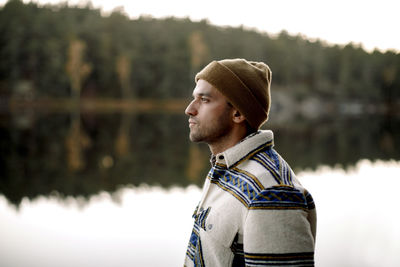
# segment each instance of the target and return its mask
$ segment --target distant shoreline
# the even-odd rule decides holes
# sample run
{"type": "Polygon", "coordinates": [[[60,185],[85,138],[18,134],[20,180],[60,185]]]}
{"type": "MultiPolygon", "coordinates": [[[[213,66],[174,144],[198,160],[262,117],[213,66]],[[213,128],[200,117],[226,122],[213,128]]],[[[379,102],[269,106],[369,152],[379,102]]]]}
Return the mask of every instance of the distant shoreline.
{"type": "Polygon", "coordinates": [[[89,98],[82,98],[78,100],[62,98],[43,98],[41,99],[30,100],[10,99],[7,101],[2,101],[1,106],[2,106],[1,110],[4,111],[15,112],[21,110],[31,109],[39,111],[64,112],[73,112],[78,110],[82,112],[98,112],[102,113],[123,112],[150,112],[167,111],[170,113],[184,113],[184,110],[190,100],[186,99],[167,99],[163,100],[159,99],[127,99],[95,98],[97,99],[89,98]]]}

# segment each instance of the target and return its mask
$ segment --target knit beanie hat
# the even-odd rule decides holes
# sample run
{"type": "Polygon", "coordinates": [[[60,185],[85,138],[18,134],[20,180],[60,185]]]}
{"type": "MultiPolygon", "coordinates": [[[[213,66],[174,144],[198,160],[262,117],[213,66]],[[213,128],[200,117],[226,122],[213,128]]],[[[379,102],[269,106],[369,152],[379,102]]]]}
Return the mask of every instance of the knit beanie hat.
{"type": "Polygon", "coordinates": [[[244,59],[224,59],[226,60],[213,61],[198,73],[195,77],[196,82],[200,79],[206,80],[221,92],[239,112],[245,116],[250,126],[258,130],[262,124],[268,120],[270,105],[270,88],[272,73],[269,67],[264,62],[258,62],[248,61],[244,59]]]}

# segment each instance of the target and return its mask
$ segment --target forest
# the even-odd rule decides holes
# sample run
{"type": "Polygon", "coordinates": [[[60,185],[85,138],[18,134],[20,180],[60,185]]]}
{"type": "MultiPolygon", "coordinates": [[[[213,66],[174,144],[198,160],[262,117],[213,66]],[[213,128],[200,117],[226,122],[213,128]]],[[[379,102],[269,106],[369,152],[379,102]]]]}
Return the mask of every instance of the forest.
{"type": "Polygon", "coordinates": [[[39,195],[88,196],[104,191],[116,191],[120,186],[146,184],[166,187],[175,186],[201,185],[209,167],[207,147],[191,143],[188,139],[187,119],[184,110],[191,97],[195,74],[212,60],[228,58],[241,58],[268,63],[273,73],[271,92],[272,96],[271,116],[266,126],[277,135],[275,146],[295,171],[322,166],[352,167],[360,160],[399,160],[400,98],[400,55],[398,51],[365,51],[359,44],[336,45],[298,35],[294,36],[284,31],[276,35],[243,27],[218,27],[205,20],[200,21],[178,18],[157,19],[147,16],[131,19],[121,8],[107,14],[90,6],[79,7],[66,4],[52,5],[25,4],[20,0],[10,0],[0,8],[0,191],[9,201],[18,205],[24,197],[34,198],[39,195]]]}
{"type": "Polygon", "coordinates": [[[65,4],[41,6],[35,3],[24,4],[21,0],[9,0],[0,10],[0,95],[3,100],[12,97],[19,97],[23,99],[66,98],[77,96],[82,98],[163,99],[187,98],[192,91],[194,74],[212,60],[227,58],[242,58],[265,62],[271,67],[273,74],[272,90],[285,92],[300,100],[310,95],[324,101],[381,105],[394,112],[400,97],[400,54],[395,51],[379,51],[367,52],[359,45],[350,43],[344,46],[331,45],[319,40],[309,40],[302,36],[293,36],[284,31],[276,36],[243,27],[217,27],[206,21],[194,22],[189,19],[140,17],[131,20],[120,8],[107,15],[102,15],[101,10],[92,8],[89,4],[85,7],[76,7],[65,4]]]}

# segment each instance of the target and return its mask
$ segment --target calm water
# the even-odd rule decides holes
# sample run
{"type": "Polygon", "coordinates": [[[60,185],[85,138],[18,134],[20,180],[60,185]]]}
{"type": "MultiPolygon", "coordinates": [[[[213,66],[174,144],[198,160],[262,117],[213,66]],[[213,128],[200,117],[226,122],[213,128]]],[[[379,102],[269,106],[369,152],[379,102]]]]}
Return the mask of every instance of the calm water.
{"type": "MultiPolygon", "coordinates": [[[[18,206],[23,198],[33,199],[43,195],[48,196],[56,192],[63,196],[81,197],[89,198],[103,191],[113,192],[122,186],[146,184],[168,188],[173,186],[184,187],[194,184],[200,186],[209,167],[209,151],[207,146],[192,144],[188,139],[188,128],[187,117],[181,112],[174,113],[159,111],[143,113],[89,113],[78,114],[36,112],[32,110],[20,111],[12,113],[0,114],[0,192],[12,203],[18,206]]],[[[305,120],[301,118],[281,119],[272,113],[270,121],[264,127],[274,130],[275,147],[296,172],[309,168],[316,169],[321,165],[351,167],[361,159],[378,160],[400,160],[400,118],[374,115],[362,116],[336,116],[332,118],[323,117],[313,120],[305,120]]]]}
{"type": "MultiPolygon", "coordinates": [[[[11,113],[0,113],[0,267],[67,267],[181,266],[192,225],[192,213],[200,197],[200,188],[209,167],[207,146],[189,143],[187,117],[180,112],[165,112],[161,111],[121,113],[116,112],[90,113],[73,113],[21,110],[11,113]]],[[[315,199],[319,216],[316,256],[317,266],[374,266],[400,266],[400,232],[397,226],[399,220],[397,190],[400,184],[400,118],[374,115],[322,117],[310,120],[299,118],[281,118],[273,114],[266,126],[275,132],[275,149],[288,161],[315,199]]]]}
{"type": "MultiPolygon", "coordinates": [[[[39,197],[32,200],[24,198],[17,209],[0,195],[0,267],[39,267],[68,266],[83,267],[94,266],[98,267],[151,266],[181,266],[192,224],[191,214],[200,197],[200,190],[198,186],[164,189],[160,187],[143,185],[135,187],[123,187],[112,194],[104,192],[93,196],[87,200],[80,198],[39,197]]],[[[372,163],[364,160],[346,172],[339,168],[322,167],[315,171],[303,171],[298,174],[301,181],[312,193],[317,204],[318,216],[318,226],[316,256],[316,266],[332,267],[343,266],[361,267],[392,266],[400,266],[400,231],[398,225],[400,218],[398,211],[398,189],[400,185],[400,162],[393,161],[372,163]]]]}

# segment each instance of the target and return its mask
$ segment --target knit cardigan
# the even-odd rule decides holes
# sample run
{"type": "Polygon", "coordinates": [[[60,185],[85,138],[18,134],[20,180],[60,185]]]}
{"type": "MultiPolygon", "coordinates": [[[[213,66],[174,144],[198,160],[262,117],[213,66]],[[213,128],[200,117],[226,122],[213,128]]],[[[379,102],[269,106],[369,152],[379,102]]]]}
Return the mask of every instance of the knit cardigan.
{"type": "Polygon", "coordinates": [[[273,131],[260,131],[249,136],[235,146],[215,156],[215,161],[206,178],[201,199],[193,215],[194,225],[188,246],[185,259],[185,266],[207,266],[211,267],[228,266],[314,266],[314,248],[316,232],[316,215],[315,206],[311,195],[302,187],[289,166],[273,148],[273,131]]]}

